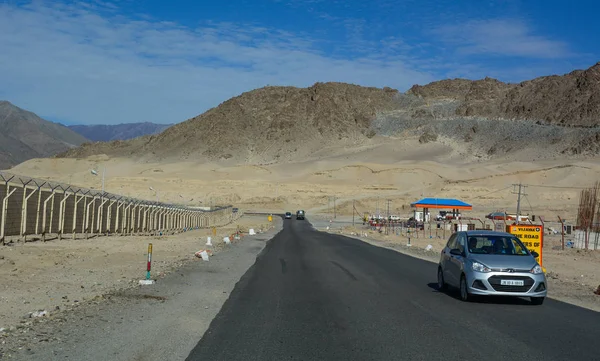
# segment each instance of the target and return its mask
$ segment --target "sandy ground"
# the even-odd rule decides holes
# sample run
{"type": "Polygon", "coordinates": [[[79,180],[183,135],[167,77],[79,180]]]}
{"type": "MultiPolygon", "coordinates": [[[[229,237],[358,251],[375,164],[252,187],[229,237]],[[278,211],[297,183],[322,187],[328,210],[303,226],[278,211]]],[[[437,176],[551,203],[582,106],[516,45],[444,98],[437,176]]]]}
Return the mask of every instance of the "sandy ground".
{"type": "Polygon", "coordinates": [[[223,238],[239,230],[247,234],[250,227],[256,231],[269,229],[272,225],[265,216],[254,216],[246,215],[229,225],[218,228],[217,235],[213,237],[210,228],[160,237],[99,237],[86,240],[54,240],[46,243],[36,242],[0,247],[0,273],[4,276],[0,286],[0,328],[8,328],[29,317],[30,313],[42,310],[52,313],[92,299],[97,296],[119,289],[137,286],[139,279],[145,279],[148,243],[153,243],[152,269],[151,277],[155,279],[163,277],[172,270],[186,262],[195,259],[194,252],[205,248],[213,251],[218,260],[218,251],[225,247],[223,238]],[[206,247],[206,236],[211,236],[213,247],[206,247]]]}
{"type": "Polygon", "coordinates": [[[282,218],[274,218],[271,229],[255,235],[248,235],[223,248],[208,262],[196,258],[176,268],[173,272],[159,278],[155,284],[147,286],[138,286],[109,292],[84,303],[79,303],[64,312],[54,312],[48,317],[21,320],[20,324],[5,333],[0,333],[0,360],[33,360],[55,361],[67,359],[81,361],[121,361],[142,360],[147,361],[184,360],[202,337],[235,287],[269,242],[283,228],[282,218]]]}
{"type": "MultiPolygon", "coordinates": [[[[600,252],[574,249],[570,248],[560,249],[561,240],[559,235],[545,235],[543,254],[543,264],[547,272],[549,297],[600,312],[600,296],[593,293],[600,285],[600,252]]],[[[409,241],[407,234],[396,234],[390,229],[386,235],[384,231],[374,231],[369,227],[357,222],[353,227],[347,218],[336,222],[329,222],[327,216],[314,216],[311,221],[317,230],[352,236],[376,245],[388,247],[413,256],[437,263],[439,259],[439,255],[445,244],[451,232],[446,232],[446,238],[441,231],[432,230],[431,239],[427,228],[417,236],[413,233],[410,239],[410,247],[406,246],[409,241]],[[433,247],[429,250],[425,250],[429,245],[433,247]]],[[[431,272],[434,277],[435,272],[431,272]]]]}
{"type": "MultiPolygon", "coordinates": [[[[497,210],[516,211],[517,197],[514,184],[525,183],[521,206],[522,213],[544,218],[548,227],[559,228],[557,221],[560,215],[569,225],[575,222],[581,188],[592,186],[600,177],[600,158],[577,159],[557,158],[553,160],[535,161],[531,158],[482,160],[465,152],[464,145],[452,142],[420,144],[416,139],[401,140],[376,137],[368,144],[345,148],[325,147],[304,162],[275,164],[246,164],[195,162],[155,164],[119,158],[111,159],[103,155],[82,159],[33,159],[12,169],[13,173],[94,188],[100,188],[101,179],[92,175],[89,170],[106,167],[106,191],[146,199],[198,205],[234,204],[245,210],[281,212],[305,209],[309,217],[314,214],[327,214],[333,217],[334,209],[337,216],[351,217],[354,212],[357,219],[365,213],[390,213],[407,218],[413,214],[410,204],[424,197],[457,198],[473,205],[473,210],[462,215],[483,220],[486,213],[497,210]]],[[[550,248],[545,251],[547,269],[558,277],[554,284],[572,285],[572,292],[565,288],[564,295],[580,292],[584,294],[600,284],[600,270],[592,266],[599,256],[595,253],[570,250],[562,252],[550,248]]],[[[52,280],[48,277],[70,259],[69,252],[58,252],[48,257],[39,254],[28,258],[29,266],[8,264],[11,251],[4,249],[3,272],[28,274],[31,279],[52,280]]],[[[80,280],[81,286],[98,288],[102,278],[86,270],[82,261],[82,271],[72,276],[80,280]]],[[[118,261],[120,249],[106,249],[106,257],[99,252],[99,259],[111,257],[118,261]]],[[[81,245],[80,253],[94,252],[96,244],[91,240],[81,245]]],[[[139,258],[144,254],[146,241],[132,244],[139,258]]],[[[51,293],[52,305],[60,305],[63,294],[51,293]]],[[[56,246],[52,244],[31,246],[46,250],[56,246]]],[[[29,301],[28,311],[42,306],[29,301]]],[[[422,247],[425,240],[415,239],[415,245],[422,247]]],[[[440,242],[428,240],[436,248],[440,242]]],[[[135,266],[139,269],[144,260],[135,258],[141,263],[135,266]]],[[[68,295],[70,300],[83,296],[68,295]]],[[[187,250],[176,257],[189,255],[187,250]]]]}

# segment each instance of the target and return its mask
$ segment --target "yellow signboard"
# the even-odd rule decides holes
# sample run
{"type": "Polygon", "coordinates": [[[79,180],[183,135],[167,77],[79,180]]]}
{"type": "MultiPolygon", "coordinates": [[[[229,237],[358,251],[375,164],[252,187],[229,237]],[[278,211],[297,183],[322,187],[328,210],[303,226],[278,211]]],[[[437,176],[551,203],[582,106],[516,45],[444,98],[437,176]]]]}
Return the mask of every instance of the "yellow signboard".
{"type": "Polygon", "coordinates": [[[539,225],[507,225],[507,231],[512,234],[519,238],[522,242],[530,251],[536,251],[539,255],[536,259],[540,266],[542,266],[543,229],[543,226],[539,225]]]}
{"type": "Polygon", "coordinates": [[[271,222],[272,222],[272,215],[269,215],[268,217],[268,221],[271,222]]]}

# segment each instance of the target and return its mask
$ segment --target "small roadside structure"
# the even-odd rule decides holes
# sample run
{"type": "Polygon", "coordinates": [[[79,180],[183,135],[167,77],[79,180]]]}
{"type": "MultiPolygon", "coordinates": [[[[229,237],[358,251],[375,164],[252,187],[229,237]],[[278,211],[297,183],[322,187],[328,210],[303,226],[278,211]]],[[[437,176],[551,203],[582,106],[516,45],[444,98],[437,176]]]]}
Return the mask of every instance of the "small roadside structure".
{"type": "Polygon", "coordinates": [[[440,216],[444,214],[443,218],[450,219],[456,219],[461,217],[461,211],[468,210],[472,210],[472,205],[456,199],[436,198],[425,198],[411,204],[411,208],[415,208],[415,219],[421,218],[419,219],[424,222],[429,222],[428,216],[430,208],[431,209],[450,210],[450,212],[440,212],[440,216]],[[422,212],[417,210],[422,208],[422,212]],[[420,215],[420,214],[422,214],[422,219],[420,215]]]}

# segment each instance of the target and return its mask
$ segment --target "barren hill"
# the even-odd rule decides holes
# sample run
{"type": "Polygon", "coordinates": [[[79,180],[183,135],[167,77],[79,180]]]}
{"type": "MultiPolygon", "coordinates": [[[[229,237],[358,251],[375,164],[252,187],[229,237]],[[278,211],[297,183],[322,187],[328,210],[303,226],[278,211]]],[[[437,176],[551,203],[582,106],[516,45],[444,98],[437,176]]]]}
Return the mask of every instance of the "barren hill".
{"type": "Polygon", "coordinates": [[[34,158],[51,156],[81,144],[87,141],[84,137],[59,124],[47,121],[28,111],[22,109],[6,101],[0,101],[0,169],[5,169],[29,159],[34,158]]]}
{"type": "Polygon", "coordinates": [[[95,141],[102,141],[125,140],[136,138],[141,136],[159,134],[173,124],[159,124],[148,122],[144,122],[140,123],[131,123],[111,125],[75,125],[69,126],[70,129],[90,140],[95,141]]]}
{"type": "Polygon", "coordinates": [[[159,135],[143,137],[128,141],[88,144],[65,153],[60,157],[82,157],[98,154],[143,158],[149,161],[172,160],[219,160],[230,159],[235,162],[264,163],[302,160],[331,154],[330,149],[356,149],[369,143],[369,139],[376,135],[391,136],[401,139],[417,138],[421,143],[441,142],[453,148],[460,157],[470,157],[474,160],[509,155],[514,157],[550,158],[560,155],[591,155],[599,153],[600,126],[600,62],[586,70],[574,71],[566,75],[543,77],[517,84],[509,84],[490,78],[478,80],[456,79],[437,81],[424,86],[416,85],[404,94],[390,88],[370,88],[341,83],[319,83],[307,88],[285,87],[266,87],[241,94],[194,118],[171,127],[159,135]]]}
{"type": "Polygon", "coordinates": [[[303,157],[326,145],[362,138],[378,111],[387,110],[394,108],[394,98],[398,91],[390,88],[380,89],[340,83],[318,83],[308,88],[284,87],[265,87],[241,94],[198,116],[169,128],[159,135],[142,137],[131,141],[89,144],[60,155],[67,157],[79,157],[102,153],[110,155],[129,154],[154,160],[167,159],[230,159],[253,162],[268,162],[303,157]]]}
{"type": "Polygon", "coordinates": [[[406,93],[425,99],[451,99],[461,102],[456,111],[456,115],[463,116],[477,116],[489,118],[498,118],[533,120],[548,124],[555,124],[569,126],[595,127],[600,125],[600,62],[586,70],[577,70],[562,76],[555,75],[542,77],[516,84],[507,84],[491,78],[474,81],[463,79],[443,80],[423,86],[415,85],[406,93]]]}

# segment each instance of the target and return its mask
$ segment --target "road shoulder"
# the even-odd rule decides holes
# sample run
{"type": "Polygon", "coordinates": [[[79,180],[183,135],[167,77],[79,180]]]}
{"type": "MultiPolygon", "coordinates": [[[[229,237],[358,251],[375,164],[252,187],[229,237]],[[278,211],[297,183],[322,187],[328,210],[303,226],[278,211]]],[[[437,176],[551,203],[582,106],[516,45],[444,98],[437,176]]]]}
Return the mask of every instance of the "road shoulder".
{"type": "Polygon", "coordinates": [[[197,259],[181,266],[152,285],[124,289],[105,294],[67,312],[58,313],[49,318],[36,320],[28,320],[4,338],[0,351],[0,359],[37,360],[53,360],[76,359],[81,361],[102,360],[150,360],[184,359],[201,338],[237,283],[266,245],[282,228],[282,219],[274,218],[274,228],[264,233],[245,237],[217,253],[207,262],[197,259]]]}

